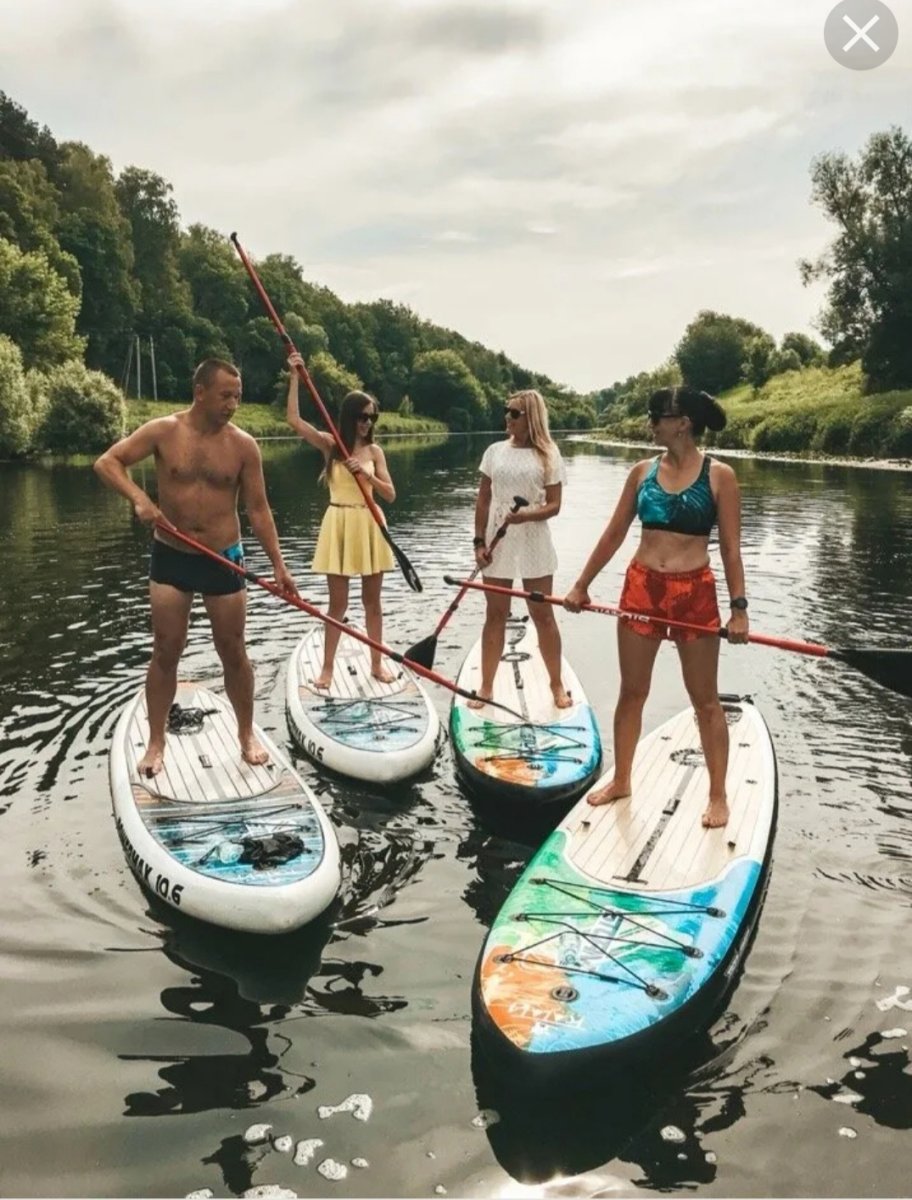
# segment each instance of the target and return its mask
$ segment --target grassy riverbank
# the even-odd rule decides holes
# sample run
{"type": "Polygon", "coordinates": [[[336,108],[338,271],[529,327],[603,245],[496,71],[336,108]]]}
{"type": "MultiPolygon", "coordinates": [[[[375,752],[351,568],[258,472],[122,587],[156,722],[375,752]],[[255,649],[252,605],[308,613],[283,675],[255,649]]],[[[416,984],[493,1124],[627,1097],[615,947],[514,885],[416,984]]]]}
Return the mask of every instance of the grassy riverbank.
{"type": "MultiPolygon", "coordinates": [[[[288,437],[296,436],[284,420],[284,411],[280,414],[278,410],[266,405],[252,404],[241,404],[234,418],[235,424],[257,438],[288,437]]],[[[378,425],[378,435],[382,438],[390,435],[445,434],[449,431],[444,423],[430,418],[404,417],[396,413],[382,412],[378,425]]],[[[187,406],[180,402],[141,400],[127,400],[126,433],[131,432],[150,419],[168,415],[187,406]]]]}
{"type": "MultiPolygon", "coordinates": [[[[836,368],[808,368],[776,376],[757,392],[746,384],[719,396],[728,417],[726,429],[719,434],[707,434],[706,444],[731,449],[825,457],[842,456],[881,458],[912,458],[912,390],[865,395],[860,364],[836,368]]],[[[609,422],[598,431],[611,439],[643,441],[645,416],[636,415],[609,422]]]]}

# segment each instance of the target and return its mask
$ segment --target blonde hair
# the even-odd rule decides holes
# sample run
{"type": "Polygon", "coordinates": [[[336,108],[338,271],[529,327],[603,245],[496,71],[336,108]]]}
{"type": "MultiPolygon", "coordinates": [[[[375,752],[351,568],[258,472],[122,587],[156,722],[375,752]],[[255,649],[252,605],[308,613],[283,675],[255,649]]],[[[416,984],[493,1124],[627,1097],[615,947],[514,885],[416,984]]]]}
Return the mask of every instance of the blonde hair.
{"type": "Polygon", "coordinates": [[[539,391],[532,389],[524,389],[508,395],[508,401],[519,401],[523,402],[528,424],[530,444],[537,454],[546,470],[550,464],[552,453],[556,448],[550,433],[548,413],[545,400],[539,391]]]}

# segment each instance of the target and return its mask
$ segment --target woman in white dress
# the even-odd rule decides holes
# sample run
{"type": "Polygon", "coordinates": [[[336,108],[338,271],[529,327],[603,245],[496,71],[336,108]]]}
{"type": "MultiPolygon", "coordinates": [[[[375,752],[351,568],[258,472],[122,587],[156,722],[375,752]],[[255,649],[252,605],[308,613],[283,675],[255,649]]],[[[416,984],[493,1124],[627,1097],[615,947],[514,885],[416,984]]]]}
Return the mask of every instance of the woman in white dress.
{"type": "MultiPolygon", "coordinates": [[[[547,522],[559,512],[566,473],[561,455],[550,435],[546,404],[538,390],[522,390],[509,396],[505,410],[508,439],[488,446],[480,464],[481,480],[476,503],[474,544],[476,560],[487,582],[508,588],[516,577],[522,578],[523,588],[550,593],[557,559],[547,522]],[[529,506],[509,512],[516,494],[528,499],[529,506]],[[494,544],[494,534],[503,523],[508,526],[505,536],[494,544]]],[[[503,652],[510,597],[486,592],[487,609],[482,638],[482,676],[477,700],[469,701],[469,707],[480,708],[486,699],[492,699],[494,678],[503,652]]],[[[565,708],[573,703],[561,680],[561,637],[552,606],[529,601],[529,611],[535,626],[556,707],[565,708]]]]}

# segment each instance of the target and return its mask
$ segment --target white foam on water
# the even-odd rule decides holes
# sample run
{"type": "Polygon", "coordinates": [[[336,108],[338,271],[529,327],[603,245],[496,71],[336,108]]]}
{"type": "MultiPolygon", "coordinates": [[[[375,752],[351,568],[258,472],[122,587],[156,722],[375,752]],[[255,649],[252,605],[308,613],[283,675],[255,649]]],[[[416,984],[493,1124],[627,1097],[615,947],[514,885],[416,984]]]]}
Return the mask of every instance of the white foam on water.
{"type": "Polygon", "coordinates": [[[664,1141],[675,1144],[683,1143],[686,1139],[682,1130],[673,1125],[669,1125],[662,1128],[660,1136],[664,1141]]]}
{"type": "Polygon", "coordinates": [[[318,1165],[317,1170],[322,1176],[332,1181],[339,1181],[347,1177],[348,1169],[344,1164],[340,1163],[333,1159],[327,1158],[318,1165]]]}
{"type": "Polygon", "coordinates": [[[214,1194],[212,1190],[207,1188],[188,1193],[184,1200],[212,1200],[214,1194]]]}
{"type": "Polygon", "coordinates": [[[472,1121],[473,1126],[480,1129],[487,1129],[500,1122],[501,1118],[499,1113],[495,1110],[491,1109],[482,1109],[472,1121]]]}
{"type": "Polygon", "coordinates": [[[268,1140],[272,1128],[272,1124],[253,1124],[243,1133],[243,1140],[250,1145],[254,1145],[262,1143],[268,1140]]]}
{"type": "Polygon", "coordinates": [[[882,1039],[893,1039],[907,1036],[907,1030],[903,1028],[899,1027],[888,1030],[882,1031],[880,1035],[882,1039]]]}
{"type": "Polygon", "coordinates": [[[853,1077],[860,1080],[866,1078],[866,1072],[861,1070],[856,1070],[853,1077]]]}
{"type": "Polygon", "coordinates": [[[848,1061],[850,1066],[854,1068],[859,1068],[862,1064],[862,1060],[854,1056],[850,1057],[848,1061]]]}
{"type": "Polygon", "coordinates": [[[705,1158],[706,1163],[714,1166],[717,1162],[717,1157],[715,1153],[711,1151],[706,1153],[705,1158]]]}
{"type": "Polygon", "coordinates": [[[434,1190],[436,1195],[444,1196],[447,1195],[447,1189],[442,1185],[437,1185],[434,1190]]]}
{"type": "Polygon", "coordinates": [[[679,1161],[687,1161],[687,1154],[684,1152],[680,1152],[677,1156],[679,1161]]]}
{"type": "Polygon", "coordinates": [[[259,1185],[246,1190],[243,1194],[244,1200],[298,1200],[297,1193],[289,1189],[276,1185],[259,1185]]]}
{"type": "Polygon", "coordinates": [[[847,1127],[840,1127],[839,1131],[839,1135],[846,1138],[853,1139],[857,1138],[857,1133],[853,1128],[847,1127]]]}
{"type": "Polygon", "coordinates": [[[833,1102],[845,1104],[855,1104],[860,1102],[864,1097],[854,1092],[846,1091],[833,1096],[833,1102]]]}
{"type": "Polygon", "coordinates": [[[294,1164],[300,1166],[305,1166],[309,1164],[318,1149],[324,1145],[323,1139],[312,1138],[299,1141],[296,1146],[294,1158],[294,1164]]]}
{"type": "Polygon", "coordinates": [[[355,1093],[349,1096],[338,1105],[324,1105],[319,1107],[317,1111],[320,1119],[326,1119],[338,1113],[350,1113],[356,1120],[367,1121],[371,1115],[373,1108],[373,1102],[370,1096],[366,1094],[355,1093]]]}
{"type": "Polygon", "coordinates": [[[357,1169],[367,1169],[370,1165],[368,1160],[360,1157],[351,1160],[351,1165],[357,1169]]]}
{"type": "Polygon", "coordinates": [[[289,1153],[292,1149],[294,1145],[294,1139],[289,1135],[284,1135],[273,1139],[273,1145],[275,1150],[281,1153],[289,1153]]]}
{"type": "Polygon", "coordinates": [[[876,1006],[881,1012],[885,1012],[893,1008],[898,1008],[904,1011],[912,1012],[912,1000],[905,1000],[904,997],[908,996],[910,992],[910,987],[903,985],[898,985],[895,989],[893,995],[876,1001],[876,1006]]]}

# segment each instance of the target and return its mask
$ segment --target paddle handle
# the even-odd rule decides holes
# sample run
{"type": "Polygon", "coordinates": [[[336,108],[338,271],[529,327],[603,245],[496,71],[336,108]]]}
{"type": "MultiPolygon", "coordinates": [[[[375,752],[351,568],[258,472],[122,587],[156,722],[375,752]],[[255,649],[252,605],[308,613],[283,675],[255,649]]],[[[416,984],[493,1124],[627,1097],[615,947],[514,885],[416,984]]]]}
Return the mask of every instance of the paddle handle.
{"type": "MultiPolygon", "coordinates": [[[[296,351],[295,344],[285,328],[244,248],[240,243],[236,232],[231,232],[230,238],[265,309],[285,347],[286,357],[296,351]]],[[[352,454],[346,446],[307,369],[302,363],[296,366],[297,374],[306,386],[332,437],[339,452],[346,461],[352,454]]],[[[382,513],[374,500],[368,483],[359,475],[354,475],[369,510],[381,529],[386,530],[386,523],[382,513]]]]}
{"type": "MultiPolygon", "coordinates": [[[[464,586],[444,613],[432,636],[436,639],[440,634],[455,613],[468,590],[468,586],[464,586]]],[[[505,521],[496,531],[488,549],[492,550],[505,535],[509,526],[505,521]]],[[[511,514],[517,512],[520,508],[528,506],[529,501],[523,497],[516,495],[513,499],[513,504],[510,509],[511,514]]],[[[477,565],[469,577],[469,582],[473,582],[484,567],[477,565]]]]}

